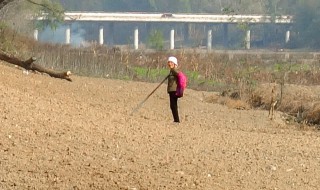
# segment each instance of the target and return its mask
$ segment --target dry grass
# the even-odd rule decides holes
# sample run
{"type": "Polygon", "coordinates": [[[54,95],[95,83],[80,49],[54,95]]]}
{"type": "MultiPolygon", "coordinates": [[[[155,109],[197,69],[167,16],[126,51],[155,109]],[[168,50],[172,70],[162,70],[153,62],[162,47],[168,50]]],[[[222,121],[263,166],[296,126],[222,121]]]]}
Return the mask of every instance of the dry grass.
{"type": "Polygon", "coordinates": [[[155,51],[146,50],[134,51],[129,49],[123,48],[106,47],[95,44],[89,47],[77,49],[66,45],[41,44],[29,38],[20,36],[6,28],[0,29],[0,45],[2,50],[21,58],[24,59],[34,56],[38,58],[38,63],[46,67],[64,70],[71,70],[74,74],[95,77],[117,78],[129,80],[139,80],[156,82],[163,79],[162,75],[151,76],[149,72],[145,76],[141,76],[133,69],[136,67],[147,68],[148,71],[154,69],[165,70],[167,56],[174,55],[178,57],[182,70],[188,72],[189,84],[188,88],[221,92],[229,92],[225,97],[214,95],[209,97],[205,97],[205,101],[212,103],[219,103],[235,109],[270,109],[271,87],[276,81],[276,97],[279,97],[279,79],[284,77],[284,82],[283,97],[280,104],[276,106],[276,110],[284,112],[297,118],[297,121],[313,124],[320,124],[320,101],[318,96],[320,80],[320,69],[317,62],[303,63],[293,60],[288,63],[280,61],[276,57],[267,64],[263,62],[256,57],[245,54],[230,59],[228,53],[216,53],[200,52],[195,50],[155,51]]]}
{"type": "MultiPolygon", "coordinates": [[[[280,85],[276,84],[275,96],[279,102],[276,106],[276,110],[283,112],[291,116],[295,117],[295,121],[300,123],[314,125],[320,125],[320,96],[317,94],[320,90],[320,86],[308,86],[288,84],[284,85],[283,90],[282,98],[280,100],[280,85]]],[[[248,108],[249,107],[270,110],[271,100],[272,94],[271,89],[274,84],[269,82],[268,84],[260,84],[255,90],[252,94],[251,98],[247,99],[241,99],[243,105],[249,104],[248,108]]],[[[233,100],[235,101],[228,106],[237,108],[239,103],[237,102],[240,100],[233,100]]],[[[221,102],[226,102],[225,100],[221,102]]]]}

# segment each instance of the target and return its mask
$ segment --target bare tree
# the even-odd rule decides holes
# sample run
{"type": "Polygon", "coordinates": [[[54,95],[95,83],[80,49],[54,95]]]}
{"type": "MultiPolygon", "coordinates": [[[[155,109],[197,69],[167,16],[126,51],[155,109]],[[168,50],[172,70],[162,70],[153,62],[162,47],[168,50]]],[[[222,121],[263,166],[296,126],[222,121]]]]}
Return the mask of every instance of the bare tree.
{"type": "MultiPolygon", "coordinates": [[[[70,77],[71,73],[70,71],[63,72],[59,72],[49,69],[43,67],[35,63],[36,59],[37,58],[32,57],[27,60],[21,60],[14,56],[10,55],[9,56],[7,52],[0,51],[0,60],[6,61],[7,62],[21,67],[27,70],[36,71],[41,73],[45,73],[52,77],[64,79],[70,81],[72,81],[70,77]]],[[[51,6],[48,4],[43,4],[30,0],[25,0],[28,2],[34,5],[39,6],[43,8],[49,12],[49,16],[58,17],[62,14],[63,14],[63,11],[55,6],[51,6]]],[[[19,0],[0,0],[0,10],[2,10],[8,4],[19,0]]]]}

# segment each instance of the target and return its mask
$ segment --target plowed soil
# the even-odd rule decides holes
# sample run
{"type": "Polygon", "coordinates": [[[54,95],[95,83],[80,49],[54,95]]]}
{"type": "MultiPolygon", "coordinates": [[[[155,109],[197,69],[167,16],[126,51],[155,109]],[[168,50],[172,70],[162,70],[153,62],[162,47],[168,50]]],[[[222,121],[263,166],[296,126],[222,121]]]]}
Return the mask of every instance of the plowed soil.
{"type": "Polygon", "coordinates": [[[281,119],[281,113],[277,112],[273,121],[268,118],[268,112],[263,110],[243,110],[231,109],[225,106],[204,101],[204,97],[209,96],[210,92],[203,92],[187,89],[184,97],[179,100],[179,109],[182,122],[178,124],[173,123],[165,84],[160,87],[143,105],[139,110],[130,115],[133,110],[158,84],[72,76],[73,82],[57,79],[44,75],[30,73],[25,75],[22,70],[0,63],[0,189],[126,189],[130,190],[181,189],[217,190],[222,189],[320,189],[320,134],[318,130],[303,129],[288,125],[281,119]]]}

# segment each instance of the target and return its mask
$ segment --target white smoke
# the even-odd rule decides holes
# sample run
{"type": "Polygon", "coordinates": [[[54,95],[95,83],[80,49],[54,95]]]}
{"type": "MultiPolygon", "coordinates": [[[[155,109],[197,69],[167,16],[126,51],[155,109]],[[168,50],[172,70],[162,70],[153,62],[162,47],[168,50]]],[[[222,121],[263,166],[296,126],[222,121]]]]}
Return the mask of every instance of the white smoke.
{"type": "MultiPolygon", "coordinates": [[[[38,36],[39,41],[52,43],[57,44],[66,44],[66,31],[68,27],[67,25],[60,25],[54,30],[53,30],[49,27],[47,27],[42,31],[39,32],[39,38],[38,36]]],[[[70,44],[75,47],[78,47],[84,43],[85,43],[85,39],[84,37],[86,32],[85,31],[79,24],[75,23],[74,23],[70,25],[70,44]]]]}

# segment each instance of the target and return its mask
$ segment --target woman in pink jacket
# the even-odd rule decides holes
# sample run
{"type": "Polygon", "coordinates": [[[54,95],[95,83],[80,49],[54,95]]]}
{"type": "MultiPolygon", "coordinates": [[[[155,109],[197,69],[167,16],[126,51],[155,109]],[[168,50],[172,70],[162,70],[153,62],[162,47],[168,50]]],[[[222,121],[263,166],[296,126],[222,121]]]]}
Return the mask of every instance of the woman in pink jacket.
{"type": "Polygon", "coordinates": [[[178,66],[178,62],[176,57],[170,56],[167,63],[169,68],[170,68],[170,72],[168,78],[168,82],[167,91],[169,95],[170,99],[170,108],[172,112],[173,118],[175,123],[180,123],[178,111],[178,97],[176,96],[177,82],[177,78],[178,72],[179,72],[177,68],[178,66]]]}

